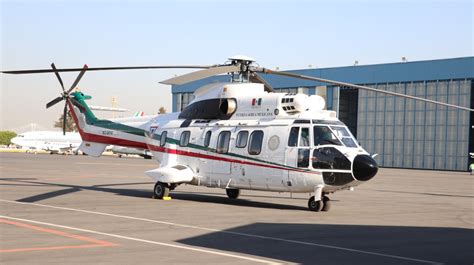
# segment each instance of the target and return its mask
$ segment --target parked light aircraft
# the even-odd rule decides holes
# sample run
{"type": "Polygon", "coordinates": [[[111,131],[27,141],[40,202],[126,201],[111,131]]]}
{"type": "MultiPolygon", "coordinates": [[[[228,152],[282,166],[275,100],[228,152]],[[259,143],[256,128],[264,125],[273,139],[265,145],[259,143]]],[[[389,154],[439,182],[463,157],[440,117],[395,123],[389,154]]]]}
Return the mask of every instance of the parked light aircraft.
{"type": "Polygon", "coordinates": [[[153,155],[152,154],[149,150],[146,149],[136,148],[125,147],[113,145],[109,147],[111,148],[106,148],[108,149],[113,153],[118,155],[120,158],[125,155],[127,156],[130,155],[137,155],[142,157],[145,159],[151,159],[153,155]]]}
{"type": "Polygon", "coordinates": [[[65,134],[61,132],[55,131],[32,131],[28,132],[22,133],[15,137],[11,139],[11,142],[24,148],[28,148],[34,150],[42,150],[52,153],[64,153],[70,151],[76,152],[82,141],[79,133],[69,132],[65,134]]]}
{"type": "Polygon", "coordinates": [[[181,184],[199,185],[226,189],[229,198],[237,198],[242,189],[315,194],[308,199],[308,208],[313,211],[328,211],[330,206],[329,194],[342,190],[351,189],[373,178],[378,170],[378,165],[368,152],[361,147],[346,126],[336,116],[334,111],[325,110],[325,99],[316,95],[277,93],[259,74],[271,74],[322,82],[333,85],[377,92],[472,111],[472,109],[403,94],[321,78],[271,70],[258,66],[251,58],[244,56],[233,56],[226,64],[209,66],[155,66],[90,68],[86,65],[82,68],[57,69],[53,63],[51,69],[6,71],[2,73],[23,74],[54,72],[63,88],[61,95],[47,104],[47,109],[65,99],[64,111],[71,110],[83,141],[79,149],[90,155],[100,156],[105,148],[110,144],[151,150],[160,167],[146,172],[155,182],[153,193],[156,198],[163,198],[181,184]],[[97,118],[86,103],[90,96],[78,91],[72,92],[86,71],[141,69],[159,69],[163,68],[200,68],[201,70],[166,80],[161,83],[178,85],[219,74],[229,73],[230,82],[209,84],[196,90],[194,100],[180,112],[154,116],[144,120],[114,121],[97,118]],[[65,90],[59,72],[81,71],[69,90],[65,90]]]}

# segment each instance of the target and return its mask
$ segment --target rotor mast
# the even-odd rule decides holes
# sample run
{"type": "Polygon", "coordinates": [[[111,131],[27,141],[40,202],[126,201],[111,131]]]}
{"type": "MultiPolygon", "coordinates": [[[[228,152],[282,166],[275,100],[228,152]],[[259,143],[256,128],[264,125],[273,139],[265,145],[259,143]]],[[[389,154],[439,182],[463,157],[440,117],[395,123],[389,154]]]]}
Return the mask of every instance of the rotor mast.
{"type": "Polygon", "coordinates": [[[232,83],[246,83],[250,82],[251,72],[250,65],[256,61],[252,58],[247,56],[241,55],[237,55],[229,58],[227,59],[230,60],[231,64],[236,66],[239,68],[238,72],[234,72],[230,74],[232,83]]]}

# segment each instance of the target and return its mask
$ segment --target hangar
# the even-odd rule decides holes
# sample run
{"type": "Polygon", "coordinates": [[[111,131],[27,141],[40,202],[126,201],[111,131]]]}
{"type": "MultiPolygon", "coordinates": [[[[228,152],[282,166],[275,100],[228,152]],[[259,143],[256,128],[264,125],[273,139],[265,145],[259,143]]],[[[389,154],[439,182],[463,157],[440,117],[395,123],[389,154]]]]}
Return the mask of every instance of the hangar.
{"type": "MultiPolygon", "coordinates": [[[[322,83],[273,75],[261,75],[277,91],[294,93],[319,94],[326,98],[327,109],[336,111],[340,120],[347,125],[363,147],[372,154],[378,153],[377,161],[381,167],[466,171],[470,162],[469,153],[474,153],[474,138],[473,127],[474,113],[407,99],[390,96],[383,94],[329,85],[322,83]]],[[[407,94],[466,107],[474,108],[474,57],[455,58],[434,60],[325,68],[290,70],[284,71],[373,87],[378,89],[407,94]]],[[[172,86],[173,111],[181,111],[193,98],[193,92],[203,85],[214,82],[228,82],[228,76],[215,76],[183,85],[172,86]]]]}

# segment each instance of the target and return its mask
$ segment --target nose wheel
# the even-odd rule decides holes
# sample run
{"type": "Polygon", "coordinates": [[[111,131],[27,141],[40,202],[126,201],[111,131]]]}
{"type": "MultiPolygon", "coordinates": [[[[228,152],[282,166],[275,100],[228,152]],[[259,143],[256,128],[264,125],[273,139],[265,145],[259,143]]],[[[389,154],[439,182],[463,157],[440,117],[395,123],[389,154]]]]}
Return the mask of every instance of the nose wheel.
{"type": "Polygon", "coordinates": [[[321,200],[315,200],[315,196],[312,196],[308,201],[308,207],[310,211],[316,211],[314,212],[325,211],[329,211],[331,205],[330,200],[327,196],[322,196],[321,200]]]}

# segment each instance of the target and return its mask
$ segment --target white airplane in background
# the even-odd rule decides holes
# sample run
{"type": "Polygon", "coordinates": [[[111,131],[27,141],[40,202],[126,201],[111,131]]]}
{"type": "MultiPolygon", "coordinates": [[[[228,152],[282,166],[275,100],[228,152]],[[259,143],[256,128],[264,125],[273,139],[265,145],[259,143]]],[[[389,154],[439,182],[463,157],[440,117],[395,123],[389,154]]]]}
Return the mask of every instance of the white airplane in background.
{"type": "Polygon", "coordinates": [[[32,131],[23,133],[11,139],[11,142],[24,148],[35,150],[44,150],[50,152],[51,154],[56,153],[64,153],[68,151],[72,151],[76,152],[82,141],[80,134],[73,132],[69,132],[64,135],[59,131],[32,131]]]}

